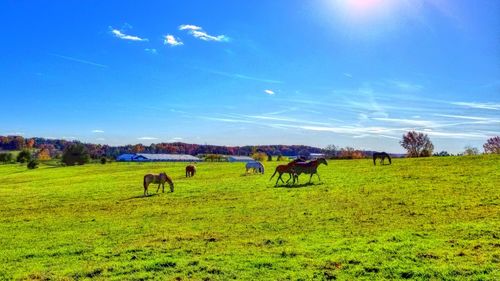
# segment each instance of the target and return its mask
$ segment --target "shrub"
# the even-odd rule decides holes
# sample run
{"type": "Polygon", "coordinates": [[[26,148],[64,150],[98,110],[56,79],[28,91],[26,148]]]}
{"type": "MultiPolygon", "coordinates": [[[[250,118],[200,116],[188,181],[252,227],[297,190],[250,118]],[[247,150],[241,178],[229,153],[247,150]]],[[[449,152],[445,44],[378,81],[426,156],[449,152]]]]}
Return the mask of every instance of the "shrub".
{"type": "Polygon", "coordinates": [[[17,156],[16,158],[16,162],[22,163],[29,162],[32,158],[32,157],[30,152],[26,150],[22,150],[17,156]]]}
{"type": "Polygon", "coordinates": [[[273,159],[271,154],[269,154],[267,158],[267,161],[271,162],[273,159]]]}
{"type": "Polygon", "coordinates": [[[86,148],[83,144],[79,143],[72,143],[65,147],[62,157],[61,161],[68,166],[72,166],[76,164],[81,165],[82,165],[89,162],[90,160],[90,156],[86,148]]]}
{"type": "Polygon", "coordinates": [[[0,162],[7,163],[8,163],[12,162],[13,158],[12,154],[8,152],[6,153],[0,153],[0,162]]]}
{"type": "Polygon", "coordinates": [[[485,153],[489,153],[500,154],[500,136],[496,136],[489,139],[487,141],[483,146],[485,153]]]}
{"type": "Polygon", "coordinates": [[[413,131],[411,131],[404,135],[403,134],[403,138],[400,142],[401,146],[407,150],[407,157],[426,157],[431,156],[433,151],[434,147],[427,134],[420,133],[413,131]]]}
{"type": "Polygon", "coordinates": [[[466,156],[477,155],[479,154],[479,150],[475,147],[470,146],[466,146],[464,151],[463,154],[464,155],[466,156]]]}
{"type": "Polygon", "coordinates": [[[104,157],[103,156],[100,160],[100,163],[104,165],[105,164],[107,163],[107,159],[104,157]]]}
{"type": "Polygon", "coordinates": [[[30,160],[27,165],[28,170],[29,169],[33,169],[38,168],[39,162],[36,160],[30,160]]]}
{"type": "Polygon", "coordinates": [[[254,160],[259,161],[261,162],[266,161],[267,157],[267,154],[263,152],[257,152],[253,154],[251,155],[253,156],[251,156],[254,160]]]}

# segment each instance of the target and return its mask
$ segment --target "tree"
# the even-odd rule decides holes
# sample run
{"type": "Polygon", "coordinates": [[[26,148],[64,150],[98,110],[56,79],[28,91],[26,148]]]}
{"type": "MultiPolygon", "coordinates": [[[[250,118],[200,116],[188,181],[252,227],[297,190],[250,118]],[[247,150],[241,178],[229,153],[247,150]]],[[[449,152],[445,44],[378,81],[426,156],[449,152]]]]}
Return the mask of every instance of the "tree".
{"type": "Polygon", "coordinates": [[[39,162],[37,160],[33,159],[34,160],[30,160],[27,165],[28,170],[29,169],[33,169],[38,168],[39,162]]]}
{"type": "Polygon", "coordinates": [[[100,162],[100,163],[104,165],[104,163],[105,165],[107,161],[106,157],[101,157],[100,162]]]}
{"type": "Polygon", "coordinates": [[[310,158],[310,153],[307,149],[303,149],[298,152],[298,156],[301,158],[308,159],[310,158]]]}
{"type": "Polygon", "coordinates": [[[90,160],[90,156],[86,148],[83,144],[79,143],[72,143],[65,147],[62,157],[61,161],[65,164],[69,166],[72,166],[76,164],[81,165],[82,165],[89,162],[90,160]]]}
{"type": "Polygon", "coordinates": [[[262,152],[257,152],[251,155],[251,156],[254,160],[264,162],[262,161],[266,161],[267,157],[266,153],[262,152]]]}
{"type": "Polygon", "coordinates": [[[446,151],[442,151],[438,153],[434,153],[433,156],[442,156],[440,157],[452,156],[446,151]]]}
{"type": "Polygon", "coordinates": [[[43,149],[40,149],[36,156],[37,159],[41,161],[47,160],[51,160],[50,153],[49,149],[45,148],[41,148],[43,149]]]}
{"type": "Polygon", "coordinates": [[[434,147],[427,134],[415,132],[416,131],[411,131],[404,135],[403,134],[403,138],[400,142],[401,146],[407,150],[407,157],[426,157],[431,156],[433,151],[434,147]]]}
{"type": "Polygon", "coordinates": [[[469,145],[464,148],[465,149],[463,155],[468,156],[477,155],[479,154],[479,150],[475,147],[473,147],[469,145]]]}
{"type": "Polygon", "coordinates": [[[31,153],[27,150],[23,150],[17,155],[16,160],[16,162],[22,163],[29,162],[32,158],[31,153]]]}
{"type": "Polygon", "coordinates": [[[273,160],[272,156],[273,155],[269,154],[267,156],[267,161],[270,162],[273,160]]]}
{"type": "Polygon", "coordinates": [[[8,153],[0,153],[0,162],[6,163],[10,163],[11,162],[13,158],[11,153],[7,152],[8,153]]]}
{"type": "Polygon", "coordinates": [[[326,146],[324,150],[326,158],[330,159],[335,158],[336,158],[338,153],[339,149],[338,147],[332,144],[327,146],[326,146]]]}
{"type": "Polygon", "coordinates": [[[487,141],[483,146],[485,153],[487,153],[500,154],[500,136],[496,136],[489,139],[487,141]]]}

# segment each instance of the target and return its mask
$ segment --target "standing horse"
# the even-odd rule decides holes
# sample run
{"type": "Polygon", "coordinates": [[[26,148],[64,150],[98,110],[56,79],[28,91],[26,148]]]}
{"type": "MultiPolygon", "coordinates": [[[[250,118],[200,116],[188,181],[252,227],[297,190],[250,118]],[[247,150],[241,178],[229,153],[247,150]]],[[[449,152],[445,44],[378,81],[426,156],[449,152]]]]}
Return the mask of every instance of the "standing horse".
{"type": "Polygon", "coordinates": [[[157,175],[153,174],[147,174],[145,175],[143,180],[144,192],[144,196],[148,196],[148,188],[149,184],[154,183],[158,183],[158,187],[157,192],[158,194],[161,185],[162,189],[162,193],[164,193],[165,187],[165,182],[169,183],[171,193],[172,192],[174,192],[174,185],[171,178],[164,172],[157,175]]]}
{"type": "Polygon", "coordinates": [[[275,170],[274,174],[271,176],[270,180],[274,177],[276,173],[279,173],[275,186],[277,186],[280,179],[283,183],[285,183],[283,179],[282,180],[282,176],[285,172],[289,174],[289,179],[287,180],[287,184],[293,176],[294,178],[293,182],[295,179],[296,175],[293,170],[293,166],[298,162],[301,162],[306,161],[301,158],[298,158],[294,160],[285,165],[278,165],[275,170]]]}
{"type": "Polygon", "coordinates": [[[193,177],[195,175],[196,171],[196,167],[193,165],[190,165],[186,166],[185,171],[186,173],[186,177],[193,177]]]}
{"type": "Polygon", "coordinates": [[[254,174],[255,172],[259,173],[264,174],[264,167],[262,163],[257,161],[253,161],[255,162],[248,162],[246,165],[246,173],[249,173],[249,170],[253,170],[254,174]]]}
{"type": "Polygon", "coordinates": [[[374,152],[373,155],[373,164],[376,165],[376,160],[377,158],[381,159],[380,162],[381,165],[384,165],[384,162],[385,158],[388,158],[389,162],[389,164],[392,164],[391,158],[388,153],[384,152],[374,152]]]}
{"type": "MultiPolygon", "coordinates": [[[[319,180],[321,181],[321,179],[318,173],[317,174],[317,169],[320,164],[328,165],[327,161],[323,158],[319,158],[314,160],[306,162],[301,162],[295,163],[295,164],[292,169],[293,171],[297,176],[297,183],[298,181],[298,176],[303,173],[305,174],[309,174],[310,176],[309,183],[311,183],[312,176],[315,174],[317,175],[319,180]]],[[[293,182],[294,184],[295,182],[295,176],[293,182]]]]}

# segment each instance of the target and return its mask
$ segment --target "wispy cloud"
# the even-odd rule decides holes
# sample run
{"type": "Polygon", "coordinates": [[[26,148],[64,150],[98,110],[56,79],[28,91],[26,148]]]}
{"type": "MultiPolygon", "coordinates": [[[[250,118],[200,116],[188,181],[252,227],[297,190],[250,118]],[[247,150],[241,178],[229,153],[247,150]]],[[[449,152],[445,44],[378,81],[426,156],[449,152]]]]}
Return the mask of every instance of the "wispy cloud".
{"type": "Polygon", "coordinates": [[[104,131],[102,130],[96,129],[91,131],[93,133],[104,133],[104,131]]]}
{"type": "Polygon", "coordinates": [[[370,119],[374,120],[388,122],[395,123],[403,125],[408,125],[422,127],[434,127],[438,124],[434,123],[436,122],[425,120],[403,119],[401,118],[381,118],[375,117],[370,119]]]}
{"type": "Polygon", "coordinates": [[[473,120],[482,121],[489,121],[500,122],[500,119],[497,119],[485,117],[472,116],[462,115],[458,115],[440,114],[434,114],[434,116],[444,117],[448,118],[459,119],[473,120]]]}
{"type": "Polygon", "coordinates": [[[179,40],[181,39],[176,38],[172,35],[168,34],[170,35],[166,35],[164,39],[164,44],[166,45],[175,46],[179,46],[183,45],[183,42],[179,40]]]}
{"type": "Polygon", "coordinates": [[[155,55],[158,54],[157,50],[154,48],[145,48],[144,50],[147,52],[155,55]]]}
{"type": "Polygon", "coordinates": [[[230,41],[228,37],[224,35],[219,35],[213,36],[215,35],[210,35],[206,32],[204,31],[202,27],[194,25],[186,24],[179,26],[179,30],[187,30],[189,34],[201,40],[208,41],[225,42],[230,41]]]}
{"type": "Polygon", "coordinates": [[[247,80],[276,84],[280,84],[284,83],[283,81],[268,79],[250,76],[236,73],[231,73],[218,71],[214,70],[200,69],[209,73],[218,75],[231,78],[247,80]]]}
{"type": "Polygon", "coordinates": [[[63,59],[70,61],[77,62],[83,64],[90,65],[103,68],[107,68],[108,66],[106,65],[93,62],[86,60],[81,59],[73,57],[61,55],[59,54],[50,54],[50,55],[63,59]]]}
{"type": "Polygon", "coordinates": [[[489,103],[467,102],[451,102],[451,104],[465,107],[472,108],[481,109],[496,110],[500,110],[500,104],[498,103],[489,103]]]}
{"type": "Polygon", "coordinates": [[[408,82],[404,81],[396,80],[388,80],[388,83],[394,87],[395,87],[400,90],[411,92],[416,92],[422,90],[424,87],[422,85],[408,82]]]}
{"type": "Polygon", "coordinates": [[[140,36],[128,35],[117,29],[110,27],[111,31],[112,34],[116,37],[124,40],[137,41],[148,41],[148,39],[139,37],[140,36]]]}
{"type": "Polygon", "coordinates": [[[267,89],[263,91],[265,92],[265,93],[269,95],[273,95],[276,93],[274,91],[267,89]]]}
{"type": "Polygon", "coordinates": [[[159,139],[155,137],[151,137],[146,136],[137,138],[139,140],[155,140],[159,139]]]}
{"type": "Polygon", "coordinates": [[[349,73],[343,73],[344,76],[348,78],[353,78],[353,75],[349,73]]]}

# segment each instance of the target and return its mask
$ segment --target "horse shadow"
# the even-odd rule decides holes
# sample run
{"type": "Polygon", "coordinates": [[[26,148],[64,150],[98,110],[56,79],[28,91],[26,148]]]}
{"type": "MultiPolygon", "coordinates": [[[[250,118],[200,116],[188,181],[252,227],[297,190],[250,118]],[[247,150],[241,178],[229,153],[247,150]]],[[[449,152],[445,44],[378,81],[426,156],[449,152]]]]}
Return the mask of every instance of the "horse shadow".
{"type": "Polygon", "coordinates": [[[127,201],[137,199],[152,197],[161,195],[158,193],[152,193],[154,194],[149,194],[145,196],[143,195],[139,195],[124,199],[120,200],[123,201],[127,201]]]}
{"type": "Polygon", "coordinates": [[[316,184],[312,182],[311,183],[307,182],[308,183],[296,184],[285,184],[274,186],[274,188],[302,188],[312,186],[321,185],[324,183],[316,183],[316,184]]]}

